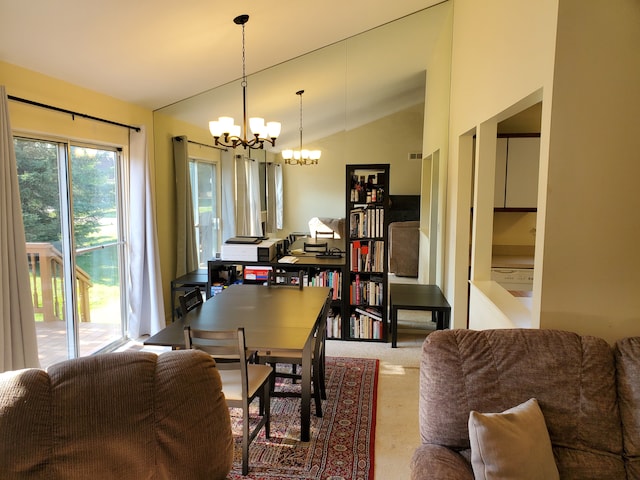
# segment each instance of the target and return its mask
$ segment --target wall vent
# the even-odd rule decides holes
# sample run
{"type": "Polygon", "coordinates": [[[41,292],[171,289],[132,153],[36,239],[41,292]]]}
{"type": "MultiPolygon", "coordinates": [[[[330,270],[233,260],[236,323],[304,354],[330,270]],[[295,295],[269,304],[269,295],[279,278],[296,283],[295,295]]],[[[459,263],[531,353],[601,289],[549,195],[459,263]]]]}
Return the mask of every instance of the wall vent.
{"type": "Polygon", "coordinates": [[[422,152],[409,152],[408,155],[408,160],[421,160],[422,158],[422,152]]]}

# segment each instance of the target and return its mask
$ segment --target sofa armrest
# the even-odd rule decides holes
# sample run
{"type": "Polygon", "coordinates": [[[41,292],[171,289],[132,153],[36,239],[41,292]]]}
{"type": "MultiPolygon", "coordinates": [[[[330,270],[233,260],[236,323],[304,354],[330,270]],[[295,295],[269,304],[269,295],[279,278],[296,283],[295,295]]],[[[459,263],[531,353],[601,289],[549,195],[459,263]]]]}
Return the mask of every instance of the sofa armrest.
{"type": "Polygon", "coordinates": [[[411,480],[436,480],[440,479],[445,480],[473,480],[474,476],[470,465],[466,459],[458,453],[444,446],[432,444],[422,444],[415,451],[411,461],[411,480]]]}

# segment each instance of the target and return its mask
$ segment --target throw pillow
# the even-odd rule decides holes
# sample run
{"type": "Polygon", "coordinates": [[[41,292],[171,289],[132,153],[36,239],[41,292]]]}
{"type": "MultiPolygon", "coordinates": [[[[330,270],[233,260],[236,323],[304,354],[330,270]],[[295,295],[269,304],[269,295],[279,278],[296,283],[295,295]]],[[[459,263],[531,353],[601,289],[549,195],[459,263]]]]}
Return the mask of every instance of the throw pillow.
{"type": "Polygon", "coordinates": [[[471,411],[468,422],[471,447],[471,463],[476,480],[550,480],[559,479],[559,474],[555,463],[550,440],[544,417],[536,399],[533,398],[524,403],[501,413],[481,413],[471,411]]]}

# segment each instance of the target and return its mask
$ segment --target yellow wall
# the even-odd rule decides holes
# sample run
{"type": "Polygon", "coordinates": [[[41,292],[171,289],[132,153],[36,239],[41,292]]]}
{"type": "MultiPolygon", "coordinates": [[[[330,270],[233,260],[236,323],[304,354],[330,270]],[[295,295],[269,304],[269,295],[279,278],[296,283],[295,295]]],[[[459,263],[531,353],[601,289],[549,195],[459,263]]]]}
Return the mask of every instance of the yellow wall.
{"type": "MultiPolygon", "coordinates": [[[[154,116],[156,178],[158,221],[159,254],[162,267],[162,281],[165,303],[165,313],[168,321],[171,317],[170,306],[170,282],[175,278],[176,270],[176,256],[177,240],[175,227],[177,223],[176,216],[176,190],[172,137],[186,135],[189,140],[207,145],[213,145],[213,140],[208,130],[179,121],[155,111],[154,116]]],[[[189,144],[189,154],[195,157],[214,160],[220,160],[219,150],[198,146],[194,144],[189,144]]]]}
{"type": "MultiPolygon", "coordinates": [[[[153,131],[152,112],[137,106],[31,71],[0,61],[0,84],[5,85],[8,95],[17,97],[133,126],[145,126],[151,158],[153,158],[153,131]]],[[[77,117],[73,118],[69,115],[13,101],[9,101],[12,128],[21,132],[44,133],[70,139],[97,141],[104,144],[121,146],[126,148],[128,144],[128,129],[77,117]]]]}
{"type": "MultiPolygon", "coordinates": [[[[421,165],[419,160],[407,160],[408,152],[421,152],[423,112],[423,105],[419,105],[355,129],[315,141],[313,146],[322,150],[322,156],[317,166],[302,166],[284,165],[283,170],[284,192],[284,232],[308,231],[308,221],[313,217],[336,217],[340,218],[345,216],[345,165],[363,163],[390,163],[390,194],[419,194],[421,165]]],[[[282,158],[277,155],[278,161],[282,158]]]]}
{"type": "Polygon", "coordinates": [[[536,233],[535,231],[537,214],[536,213],[528,212],[496,212],[494,215],[492,245],[499,245],[535,246],[536,233]]]}

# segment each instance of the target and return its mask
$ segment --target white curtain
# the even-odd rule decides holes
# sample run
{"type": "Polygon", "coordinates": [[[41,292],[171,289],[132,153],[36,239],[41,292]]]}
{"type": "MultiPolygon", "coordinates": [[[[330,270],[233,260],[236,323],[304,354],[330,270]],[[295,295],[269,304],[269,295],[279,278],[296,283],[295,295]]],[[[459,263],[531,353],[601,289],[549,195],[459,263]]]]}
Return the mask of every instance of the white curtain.
{"type": "Polygon", "coordinates": [[[0,162],[2,166],[0,196],[0,232],[1,282],[0,306],[2,313],[2,327],[0,331],[0,343],[2,350],[0,357],[0,372],[40,366],[38,355],[36,330],[29,278],[25,236],[18,182],[16,161],[5,86],[0,86],[0,162]]]}
{"type": "Polygon", "coordinates": [[[236,183],[237,187],[236,206],[236,219],[237,235],[252,236],[263,236],[261,221],[259,170],[258,162],[242,155],[236,155],[236,183]]]}
{"type": "Polygon", "coordinates": [[[155,217],[155,194],[152,181],[153,177],[147,151],[146,133],[143,126],[140,131],[130,130],[130,150],[128,199],[129,203],[129,230],[128,247],[129,264],[128,287],[128,334],[130,338],[135,339],[147,334],[154,334],[166,326],[161,280],[155,217]]]}
{"type": "Polygon", "coordinates": [[[267,195],[267,231],[270,233],[277,233],[278,230],[283,228],[283,191],[282,168],[281,164],[275,163],[267,163],[266,169],[267,195]]]}
{"type": "Polygon", "coordinates": [[[174,163],[176,187],[176,226],[175,230],[177,235],[176,278],[198,269],[198,256],[194,224],[194,217],[188,153],[188,143],[186,135],[172,138],[173,143],[174,163]]]}
{"type": "Polygon", "coordinates": [[[235,188],[234,173],[235,171],[233,153],[229,150],[224,150],[221,154],[221,164],[222,202],[221,206],[222,210],[222,222],[221,229],[223,242],[232,237],[236,236],[235,207],[235,188]]]}

